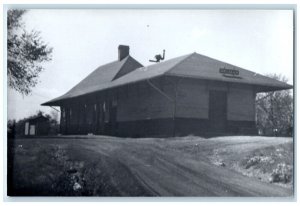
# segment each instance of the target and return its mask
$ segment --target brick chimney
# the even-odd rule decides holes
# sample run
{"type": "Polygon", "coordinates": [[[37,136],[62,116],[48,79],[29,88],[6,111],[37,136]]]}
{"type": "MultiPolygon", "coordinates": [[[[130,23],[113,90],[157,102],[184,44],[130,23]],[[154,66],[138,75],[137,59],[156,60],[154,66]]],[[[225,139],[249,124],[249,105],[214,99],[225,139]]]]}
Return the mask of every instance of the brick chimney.
{"type": "Polygon", "coordinates": [[[123,45],[119,45],[118,50],[118,60],[120,61],[125,58],[129,55],[129,46],[123,45]]]}

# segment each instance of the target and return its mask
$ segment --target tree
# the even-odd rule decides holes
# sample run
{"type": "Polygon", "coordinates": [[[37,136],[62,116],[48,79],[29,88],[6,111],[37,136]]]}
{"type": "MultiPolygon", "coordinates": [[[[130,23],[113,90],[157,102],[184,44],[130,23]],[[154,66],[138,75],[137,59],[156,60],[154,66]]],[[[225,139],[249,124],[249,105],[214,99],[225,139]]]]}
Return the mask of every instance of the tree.
{"type": "Polygon", "coordinates": [[[52,119],[56,121],[57,122],[59,122],[59,115],[57,110],[51,110],[50,114],[51,118],[52,119]]]}
{"type": "Polygon", "coordinates": [[[46,61],[50,61],[51,59],[52,49],[47,44],[43,42],[40,36],[40,32],[32,30],[31,32],[26,31],[24,24],[22,21],[22,16],[28,11],[24,10],[8,10],[7,15],[7,64],[8,86],[13,89],[19,92],[23,95],[27,95],[31,93],[33,87],[35,87],[38,82],[38,77],[40,72],[44,69],[41,64],[46,61]]]}
{"type": "Polygon", "coordinates": [[[13,138],[15,134],[16,121],[14,120],[8,120],[7,126],[7,130],[8,138],[13,138]]]}
{"type": "MultiPolygon", "coordinates": [[[[292,135],[293,121],[293,97],[290,90],[284,90],[280,91],[275,91],[264,93],[259,93],[256,98],[256,103],[257,125],[259,130],[263,131],[263,135],[292,135]]],[[[280,81],[287,82],[288,80],[284,76],[273,74],[271,74],[266,76],[268,76],[275,79],[280,81]]]]}

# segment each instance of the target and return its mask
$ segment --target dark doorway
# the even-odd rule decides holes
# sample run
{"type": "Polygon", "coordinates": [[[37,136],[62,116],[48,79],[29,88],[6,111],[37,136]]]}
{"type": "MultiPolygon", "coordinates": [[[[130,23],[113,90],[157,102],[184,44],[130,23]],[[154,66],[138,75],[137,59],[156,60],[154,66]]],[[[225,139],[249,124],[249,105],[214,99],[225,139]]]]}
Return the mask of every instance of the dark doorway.
{"type": "Polygon", "coordinates": [[[209,94],[209,116],[210,126],[211,132],[225,132],[226,128],[227,112],[227,93],[223,91],[210,91],[209,94]]]}

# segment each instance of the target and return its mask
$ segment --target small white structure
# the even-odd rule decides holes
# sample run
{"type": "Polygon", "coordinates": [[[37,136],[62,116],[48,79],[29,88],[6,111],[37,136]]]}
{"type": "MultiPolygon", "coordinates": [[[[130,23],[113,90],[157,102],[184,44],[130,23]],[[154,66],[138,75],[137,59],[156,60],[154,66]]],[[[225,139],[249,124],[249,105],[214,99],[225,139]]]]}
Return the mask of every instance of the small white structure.
{"type": "Polygon", "coordinates": [[[35,135],[36,134],[36,130],[35,125],[30,125],[29,135],[35,135]]]}
{"type": "Polygon", "coordinates": [[[25,125],[25,135],[29,135],[29,122],[26,122],[25,125]]]}

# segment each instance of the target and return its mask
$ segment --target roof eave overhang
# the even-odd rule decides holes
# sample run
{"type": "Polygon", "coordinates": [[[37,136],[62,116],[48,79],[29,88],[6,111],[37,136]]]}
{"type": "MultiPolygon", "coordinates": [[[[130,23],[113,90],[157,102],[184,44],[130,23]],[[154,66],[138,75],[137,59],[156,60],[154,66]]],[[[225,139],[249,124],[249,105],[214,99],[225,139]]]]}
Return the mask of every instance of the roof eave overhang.
{"type": "Polygon", "coordinates": [[[52,100],[41,104],[41,106],[59,106],[63,105],[63,103],[69,100],[82,97],[86,95],[90,95],[99,92],[101,92],[113,89],[127,85],[134,84],[140,82],[146,81],[152,79],[158,78],[164,75],[162,74],[160,75],[155,76],[148,78],[142,79],[135,81],[130,82],[125,84],[116,85],[108,88],[105,88],[100,90],[84,93],[86,94],[77,95],[79,96],[68,97],[57,100],[54,99],[52,100]]]}
{"type": "Polygon", "coordinates": [[[41,104],[41,106],[60,106],[61,105],[61,101],[57,101],[53,102],[49,101],[51,102],[46,102],[41,104]]]}
{"type": "Polygon", "coordinates": [[[266,92],[278,91],[283,90],[293,89],[293,86],[289,85],[285,86],[266,86],[256,85],[256,89],[257,93],[266,92]]]}
{"type": "Polygon", "coordinates": [[[255,86],[259,92],[266,92],[282,90],[293,89],[293,86],[288,84],[278,85],[263,84],[246,82],[236,81],[238,82],[233,81],[229,81],[218,79],[210,78],[206,78],[198,76],[181,75],[177,74],[168,74],[167,72],[166,76],[175,77],[187,78],[204,80],[209,81],[213,81],[224,82],[234,84],[242,84],[255,86]]]}
{"type": "Polygon", "coordinates": [[[80,95],[72,97],[63,98],[58,100],[53,99],[40,105],[45,106],[61,106],[64,102],[69,100],[72,99],[77,98],[99,92],[101,92],[113,89],[127,85],[149,80],[152,79],[158,78],[162,76],[177,77],[186,78],[199,79],[203,80],[214,81],[225,82],[235,84],[241,84],[252,85],[256,87],[256,92],[266,92],[282,90],[291,89],[293,88],[293,86],[288,84],[284,85],[270,85],[258,84],[246,82],[239,82],[227,81],[216,79],[212,79],[195,76],[179,75],[178,75],[166,73],[148,78],[138,80],[123,84],[117,85],[107,88],[95,91],[90,92],[80,95]]]}

